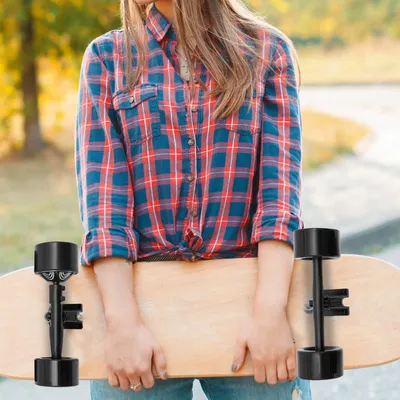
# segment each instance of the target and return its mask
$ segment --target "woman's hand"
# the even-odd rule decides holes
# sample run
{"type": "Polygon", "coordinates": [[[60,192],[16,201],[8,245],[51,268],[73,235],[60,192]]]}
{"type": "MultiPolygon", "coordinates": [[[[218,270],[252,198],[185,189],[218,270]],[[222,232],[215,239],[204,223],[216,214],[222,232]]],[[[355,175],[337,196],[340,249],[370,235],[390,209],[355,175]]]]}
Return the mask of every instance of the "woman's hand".
{"type": "Polygon", "coordinates": [[[255,381],[259,383],[265,383],[274,384],[288,380],[293,380],[296,376],[296,351],[290,326],[286,314],[285,310],[275,310],[271,308],[256,309],[246,316],[239,329],[232,368],[232,371],[235,372],[240,369],[244,362],[247,348],[249,348],[251,356],[255,381]]]}
{"type": "Polygon", "coordinates": [[[131,262],[118,257],[109,257],[96,260],[94,269],[104,309],[106,324],[105,358],[108,371],[108,380],[111,386],[127,390],[141,382],[135,391],[141,390],[142,386],[149,390],[154,384],[154,377],[152,373],[152,361],[156,369],[157,373],[162,379],[166,379],[166,362],[161,348],[151,331],[145,326],[140,316],[133,291],[134,284],[133,277],[133,270],[131,262]]]}
{"type": "Polygon", "coordinates": [[[111,386],[115,387],[119,387],[123,390],[127,390],[141,382],[141,385],[134,391],[140,391],[144,387],[148,389],[154,386],[155,381],[152,371],[152,361],[158,375],[163,379],[167,379],[166,370],[166,362],[161,348],[150,330],[141,322],[128,322],[124,322],[109,326],[107,330],[105,348],[105,357],[108,370],[108,381],[111,386]]]}

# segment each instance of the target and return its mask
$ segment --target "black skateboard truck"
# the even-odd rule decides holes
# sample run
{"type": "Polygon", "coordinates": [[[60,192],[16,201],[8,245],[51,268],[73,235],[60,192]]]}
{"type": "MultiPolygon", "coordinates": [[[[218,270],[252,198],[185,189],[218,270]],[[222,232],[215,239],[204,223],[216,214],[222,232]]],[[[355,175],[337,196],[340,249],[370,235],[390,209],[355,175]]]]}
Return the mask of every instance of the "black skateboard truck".
{"type": "Polygon", "coordinates": [[[339,231],[334,229],[317,228],[298,229],[294,233],[294,258],[305,260],[312,260],[313,270],[313,297],[305,306],[305,313],[313,313],[314,326],[315,346],[302,348],[297,350],[297,373],[300,378],[310,380],[324,380],[342,377],[344,368],[343,359],[343,349],[336,346],[325,346],[324,329],[324,317],[335,316],[347,316],[350,312],[349,307],[343,305],[343,299],[349,297],[349,289],[334,289],[324,290],[322,262],[327,259],[335,259],[340,257],[340,248],[339,231]]]}
{"type": "Polygon", "coordinates": [[[35,246],[34,259],[34,273],[40,275],[50,283],[49,288],[49,307],[48,311],[45,315],[45,319],[49,325],[51,357],[36,358],[34,361],[34,379],[36,384],[40,386],[57,387],[77,386],[79,383],[79,360],[75,358],[62,357],[62,352],[64,329],[82,329],[83,325],[81,320],[82,314],[82,304],[62,304],[65,299],[63,293],[66,287],[61,284],[77,273],[79,264],[78,253],[78,245],[67,242],[44,242],[35,246]]]}

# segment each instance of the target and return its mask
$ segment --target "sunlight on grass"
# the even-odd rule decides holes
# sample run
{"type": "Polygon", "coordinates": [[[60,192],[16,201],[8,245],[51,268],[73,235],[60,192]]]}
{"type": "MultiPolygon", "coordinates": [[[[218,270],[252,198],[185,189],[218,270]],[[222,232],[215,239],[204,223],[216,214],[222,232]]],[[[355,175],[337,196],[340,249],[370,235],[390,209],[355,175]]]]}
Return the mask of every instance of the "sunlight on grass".
{"type": "Polygon", "coordinates": [[[315,168],[337,157],[338,155],[351,152],[359,142],[368,132],[368,128],[352,121],[331,116],[326,114],[308,111],[303,111],[303,166],[305,171],[312,168],[315,168]]]}
{"type": "Polygon", "coordinates": [[[74,171],[71,165],[61,165],[58,160],[44,160],[20,161],[10,161],[0,163],[0,210],[1,216],[0,245],[2,257],[0,261],[0,270],[5,271],[33,264],[34,245],[44,241],[71,241],[79,244],[83,230],[80,221],[74,171]]]}
{"type": "Polygon", "coordinates": [[[400,71],[398,59],[400,52],[400,40],[395,41],[386,38],[380,40],[376,39],[360,44],[351,45],[347,47],[329,51],[325,51],[321,49],[307,49],[299,48],[298,51],[302,75],[303,84],[367,83],[400,82],[400,71]]]}

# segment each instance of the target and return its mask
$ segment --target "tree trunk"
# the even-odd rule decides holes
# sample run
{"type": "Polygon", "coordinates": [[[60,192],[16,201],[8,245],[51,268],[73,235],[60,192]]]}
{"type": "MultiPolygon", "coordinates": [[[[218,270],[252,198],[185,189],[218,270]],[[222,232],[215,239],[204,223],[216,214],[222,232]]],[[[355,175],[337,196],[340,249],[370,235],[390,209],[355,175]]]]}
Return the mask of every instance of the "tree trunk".
{"type": "Polygon", "coordinates": [[[22,152],[25,156],[30,157],[36,155],[45,145],[41,133],[38,103],[38,82],[36,60],[34,46],[34,33],[32,7],[33,0],[26,0],[23,2],[24,12],[24,18],[22,19],[20,27],[21,31],[21,72],[22,70],[21,84],[23,100],[23,108],[24,126],[25,140],[22,152]]]}

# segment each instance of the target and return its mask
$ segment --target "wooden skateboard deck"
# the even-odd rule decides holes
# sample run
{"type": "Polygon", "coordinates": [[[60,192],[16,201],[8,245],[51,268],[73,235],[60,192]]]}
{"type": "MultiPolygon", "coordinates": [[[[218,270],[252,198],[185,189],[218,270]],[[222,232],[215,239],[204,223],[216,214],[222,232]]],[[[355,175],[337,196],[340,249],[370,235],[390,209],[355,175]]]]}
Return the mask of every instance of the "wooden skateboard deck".
{"type": "MultiPolygon", "coordinates": [[[[257,258],[204,260],[192,263],[182,261],[138,262],[134,264],[135,294],[143,320],[152,331],[162,347],[167,360],[167,369],[170,377],[234,376],[230,371],[238,324],[243,314],[252,304],[256,281],[257,258]]],[[[386,262],[365,256],[345,255],[338,259],[323,262],[324,289],[349,288],[349,296],[343,304],[350,307],[350,316],[325,317],[325,344],[343,347],[345,369],[367,367],[390,362],[400,358],[400,269],[386,262]]],[[[34,358],[50,356],[48,324],[44,317],[48,309],[48,284],[29,267],[0,277],[0,375],[21,379],[34,379],[34,358]]],[[[80,379],[107,379],[103,348],[105,325],[102,305],[92,268],[81,267],[79,274],[70,278],[65,284],[65,303],[83,303],[83,330],[65,330],[63,356],[79,358],[80,379]]],[[[313,314],[305,312],[305,305],[312,297],[312,261],[295,261],[292,277],[288,307],[288,316],[297,347],[314,346],[313,314]]],[[[250,356],[248,351],[245,365],[234,375],[253,375],[250,356]]]]}

